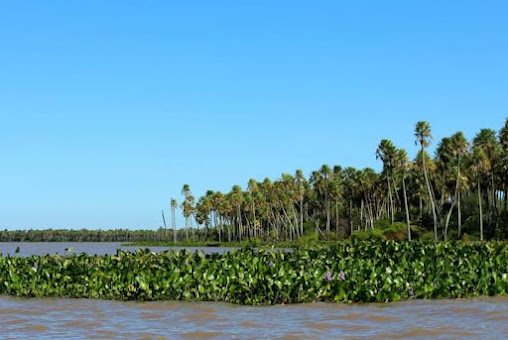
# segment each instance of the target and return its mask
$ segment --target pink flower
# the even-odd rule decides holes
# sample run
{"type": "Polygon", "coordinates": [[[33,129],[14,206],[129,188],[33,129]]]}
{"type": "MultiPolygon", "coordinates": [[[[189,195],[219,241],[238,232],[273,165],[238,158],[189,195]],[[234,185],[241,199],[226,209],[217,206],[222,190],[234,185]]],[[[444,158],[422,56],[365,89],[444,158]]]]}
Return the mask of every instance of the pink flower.
{"type": "Polygon", "coordinates": [[[332,282],[332,275],[330,271],[328,271],[325,275],[325,279],[330,282],[331,280],[332,282]]]}

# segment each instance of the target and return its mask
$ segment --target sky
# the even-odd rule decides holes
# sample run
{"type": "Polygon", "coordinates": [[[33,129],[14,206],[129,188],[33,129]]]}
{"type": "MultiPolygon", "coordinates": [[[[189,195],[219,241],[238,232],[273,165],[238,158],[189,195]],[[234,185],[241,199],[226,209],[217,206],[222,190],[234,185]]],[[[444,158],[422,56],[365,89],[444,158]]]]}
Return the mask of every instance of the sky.
{"type": "Polygon", "coordinates": [[[207,189],[227,191],[235,184],[246,185],[248,179],[278,178],[283,173],[302,169],[306,175],[323,164],[382,168],[374,153],[380,140],[387,137],[414,157],[417,150],[413,135],[414,124],[421,119],[431,122],[435,143],[461,129],[470,140],[480,128],[501,128],[508,113],[508,1],[323,1],[319,0],[147,1],[0,1],[0,229],[47,228],[159,228],[162,208],[169,216],[171,196],[181,201],[181,186],[187,182],[195,196],[203,195],[207,189]]]}

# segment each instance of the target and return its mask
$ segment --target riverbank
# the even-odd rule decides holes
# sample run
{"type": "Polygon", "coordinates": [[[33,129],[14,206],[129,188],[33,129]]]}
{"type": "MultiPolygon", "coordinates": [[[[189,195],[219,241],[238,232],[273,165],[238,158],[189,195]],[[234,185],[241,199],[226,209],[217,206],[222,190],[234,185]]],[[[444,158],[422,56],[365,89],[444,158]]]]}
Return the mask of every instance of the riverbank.
{"type": "Polygon", "coordinates": [[[140,250],[134,253],[120,251],[115,255],[94,256],[85,254],[65,256],[0,257],[0,294],[5,294],[30,297],[64,297],[121,300],[169,300],[220,301],[252,305],[325,301],[348,302],[383,302],[413,299],[456,298],[460,297],[506,295],[508,291],[508,246],[504,243],[487,242],[466,244],[462,243],[384,242],[355,242],[302,249],[298,248],[289,253],[283,251],[242,249],[221,254],[205,254],[201,252],[171,251],[157,254],[148,250],[140,250]]]}

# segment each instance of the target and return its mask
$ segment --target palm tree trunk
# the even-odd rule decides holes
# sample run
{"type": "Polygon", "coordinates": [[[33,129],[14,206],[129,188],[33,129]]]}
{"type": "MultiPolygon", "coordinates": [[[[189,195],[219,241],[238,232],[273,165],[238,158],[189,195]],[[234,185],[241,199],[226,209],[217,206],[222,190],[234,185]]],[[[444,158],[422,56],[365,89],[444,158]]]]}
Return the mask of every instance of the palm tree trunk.
{"type": "Polygon", "coordinates": [[[176,225],[175,214],[175,209],[176,208],[172,207],[172,218],[173,236],[173,242],[176,243],[177,241],[176,225]]]}
{"type": "Polygon", "coordinates": [[[461,235],[461,225],[462,221],[461,212],[461,194],[459,191],[457,199],[458,219],[458,222],[457,220],[458,226],[458,239],[460,239],[461,235]]]}
{"type": "Polygon", "coordinates": [[[402,177],[403,191],[403,195],[405,207],[406,217],[408,232],[408,240],[411,241],[411,237],[410,218],[408,205],[407,194],[406,192],[405,177],[403,173],[402,177]]]}
{"type": "Polygon", "coordinates": [[[335,208],[336,222],[336,235],[339,236],[340,219],[339,218],[339,205],[338,200],[335,204],[335,208]]]}
{"type": "Polygon", "coordinates": [[[350,199],[349,204],[349,213],[350,225],[351,235],[353,235],[353,228],[354,230],[353,226],[352,211],[352,202],[350,199]]]}
{"type": "Polygon", "coordinates": [[[482,210],[481,193],[480,182],[479,178],[477,182],[478,190],[478,195],[479,213],[480,231],[480,240],[483,241],[483,217],[482,210]]]}
{"type": "Polygon", "coordinates": [[[422,162],[424,171],[424,175],[427,187],[433,215],[434,225],[434,238],[436,243],[438,239],[437,236],[437,227],[438,223],[437,220],[436,209],[433,195],[430,183],[427,172],[423,147],[422,148],[422,162]]]}
{"type": "Polygon", "coordinates": [[[393,205],[393,201],[389,176],[387,175],[388,190],[389,194],[389,212],[391,212],[391,222],[393,225],[394,221],[394,216],[393,205]]]}

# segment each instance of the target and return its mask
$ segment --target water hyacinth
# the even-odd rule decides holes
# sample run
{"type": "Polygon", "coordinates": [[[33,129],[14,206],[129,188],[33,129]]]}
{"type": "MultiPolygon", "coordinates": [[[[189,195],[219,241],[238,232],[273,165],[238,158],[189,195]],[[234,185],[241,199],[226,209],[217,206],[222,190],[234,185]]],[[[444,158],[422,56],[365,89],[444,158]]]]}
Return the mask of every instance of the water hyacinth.
{"type": "Polygon", "coordinates": [[[138,300],[143,301],[166,300],[219,301],[251,305],[282,304],[318,301],[355,302],[383,302],[414,298],[421,299],[452,298],[487,295],[508,295],[508,275],[504,275],[508,266],[508,244],[497,242],[471,243],[426,243],[418,241],[403,243],[388,241],[366,242],[354,241],[306,248],[299,248],[292,251],[242,249],[221,254],[192,253],[188,251],[171,251],[156,254],[147,250],[140,250],[134,253],[120,251],[115,255],[96,256],[83,254],[72,254],[68,256],[49,255],[24,257],[0,255],[0,293],[30,297],[58,296],[120,300],[138,300]],[[343,270],[347,264],[347,276],[343,270]]]}

